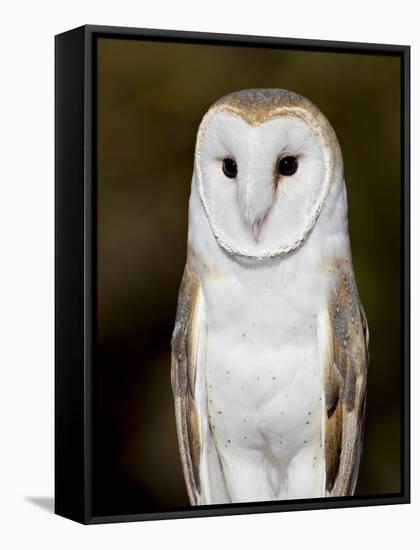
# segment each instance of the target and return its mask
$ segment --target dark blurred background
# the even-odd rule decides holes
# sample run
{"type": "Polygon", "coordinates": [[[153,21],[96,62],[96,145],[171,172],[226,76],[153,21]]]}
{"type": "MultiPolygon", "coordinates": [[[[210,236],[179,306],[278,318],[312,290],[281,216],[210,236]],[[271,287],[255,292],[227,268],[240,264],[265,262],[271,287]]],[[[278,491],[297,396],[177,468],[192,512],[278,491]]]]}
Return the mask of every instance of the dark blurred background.
{"type": "Polygon", "coordinates": [[[367,314],[371,337],[365,446],[358,492],[361,496],[400,491],[400,83],[400,60],[395,57],[155,42],[99,38],[98,43],[98,166],[98,293],[97,346],[94,372],[93,457],[93,515],[137,513],[188,506],[178,453],[170,378],[170,341],[175,315],[177,295],[186,256],[187,214],[196,132],[202,116],[216,99],[232,91],[250,87],[286,88],[307,96],[319,106],[336,130],[343,152],[349,204],[349,219],[354,263],[359,292],[367,314]]]}

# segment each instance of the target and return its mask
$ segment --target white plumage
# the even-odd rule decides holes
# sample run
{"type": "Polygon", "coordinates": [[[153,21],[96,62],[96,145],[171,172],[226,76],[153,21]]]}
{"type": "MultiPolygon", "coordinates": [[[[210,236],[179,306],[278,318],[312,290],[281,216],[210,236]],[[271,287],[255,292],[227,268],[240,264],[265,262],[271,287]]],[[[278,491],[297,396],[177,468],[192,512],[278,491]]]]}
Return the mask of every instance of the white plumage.
{"type": "Polygon", "coordinates": [[[362,358],[357,330],[364,320],[353,281],[347,223],[347,205],[340,150],[335,135],[325,118],[308,100],[283,90],[248,90],[225,97],[209,110],[199,129],[189,211],[188,258],[182,286],[173,343],[173,380],[180,448],[188,491],[192,504],[203,504],[322,497],[332,494],[348,494],[353,491],[358,468],[363,420],[367,350],[362,358]],[[282,175],[279,162],[286,157],[296,159],[297,169],[292,175],[282,175]],[[235,177],[224,174],[224,159],[233,159],[237,166],[235,177]],[[341,360],[337,357],[337,341],[345,355],[341,360]],[[341,300],[340,280],[345,281],[345,295],[341,300]],[[343,299],[347,305],[340,311],[343,299]]]}

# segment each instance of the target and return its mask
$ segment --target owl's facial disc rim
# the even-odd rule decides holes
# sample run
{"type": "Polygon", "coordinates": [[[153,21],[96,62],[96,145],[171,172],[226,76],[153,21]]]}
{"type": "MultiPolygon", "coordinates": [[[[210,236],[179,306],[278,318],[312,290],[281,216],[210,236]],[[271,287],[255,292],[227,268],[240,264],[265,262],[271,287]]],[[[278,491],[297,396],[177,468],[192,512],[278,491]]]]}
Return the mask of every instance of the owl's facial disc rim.
{"type": "Polygon", "coordinates": [[[204,192],[202,176],[200,165],[200,145],[202,137],[212,117],[217,113],[223,112],[244,119],[236,112],[226,107],[216,108],[208,112],[204,117],[198,131],[195,155],[195,169],[200,199],[214,236],[220,247],[230,255],[246,259],[263,260],[269,260],[293,252],[301,246],[314,227],[327,198],[332,182],[334,173],[333,166],[333,155],[330,149],[330,144],[321,126],[313,115],[306,110],[299,107],[282,107],[276,110],[268,117],[258,124],[259,125],[275,118],[287,117],[295,117],[301,120],[310,127],[321,140],[323,146],[322,150],[325,170],[325,175],[319,196],[309,216],[308,221],[304,229],[290,244],[277,248],[265,250],[258,254],[254,254],[230,244],[220,236],[219,229],[212,219],[210,208],[204,192]]]}

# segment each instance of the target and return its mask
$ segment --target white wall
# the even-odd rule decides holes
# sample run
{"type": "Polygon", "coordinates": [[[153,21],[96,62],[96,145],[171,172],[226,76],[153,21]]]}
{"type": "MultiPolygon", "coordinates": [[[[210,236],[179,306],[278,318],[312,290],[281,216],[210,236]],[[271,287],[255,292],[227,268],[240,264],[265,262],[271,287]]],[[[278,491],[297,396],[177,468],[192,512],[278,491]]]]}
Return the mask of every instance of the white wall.
{"type": "MultiPolygon", "coordinates": [[[[419,104],[420,94],[418,57],[419,37],[414,1],[312,1],[286,2],[265,0],[233,2],[215,0],[134,2],[97,0],[64,2],[43,0],[21,2],[3,2],[1,11],[0,118],[0,370],[0,546],[8,550],[18,548],[133,548],[166,543],[171,548],[283,548],[291,545],[306,548],[395,548],[398,544],[411,548],[419,533],[419,408],[415,401],[418,394],[418,339],[413,338],[412,382],[413,392],[413,505],[172,521],[85,527],[54,516],[28,498],[49,497],[53,494],[53,35],[85,23],[356,41],[412,44],[412,85],[413,157],[419,150],[419,104]]],[[[419,231],[419,157],[413,159],[413,271],[413,282],[420,276],[417,236],[419,231]]],[[[419,328],[419,292],[416,284],[413,289],[413,336],[419,328]]]]}

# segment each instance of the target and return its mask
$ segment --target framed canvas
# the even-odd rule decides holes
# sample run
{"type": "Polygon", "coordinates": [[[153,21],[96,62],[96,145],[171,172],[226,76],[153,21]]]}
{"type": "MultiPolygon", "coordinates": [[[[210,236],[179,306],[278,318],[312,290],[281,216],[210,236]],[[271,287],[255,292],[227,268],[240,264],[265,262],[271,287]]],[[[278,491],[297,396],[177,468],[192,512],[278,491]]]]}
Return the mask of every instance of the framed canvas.
{"type": "Polygon", "coordinates": [[[55,513],[86,524],[94,523],[406,503],[410,499],[409,380],[409,46],[401,46],[92,26],[84,26],[56,36],[55,109],[56,124],[55,427],[55,513]]]}

